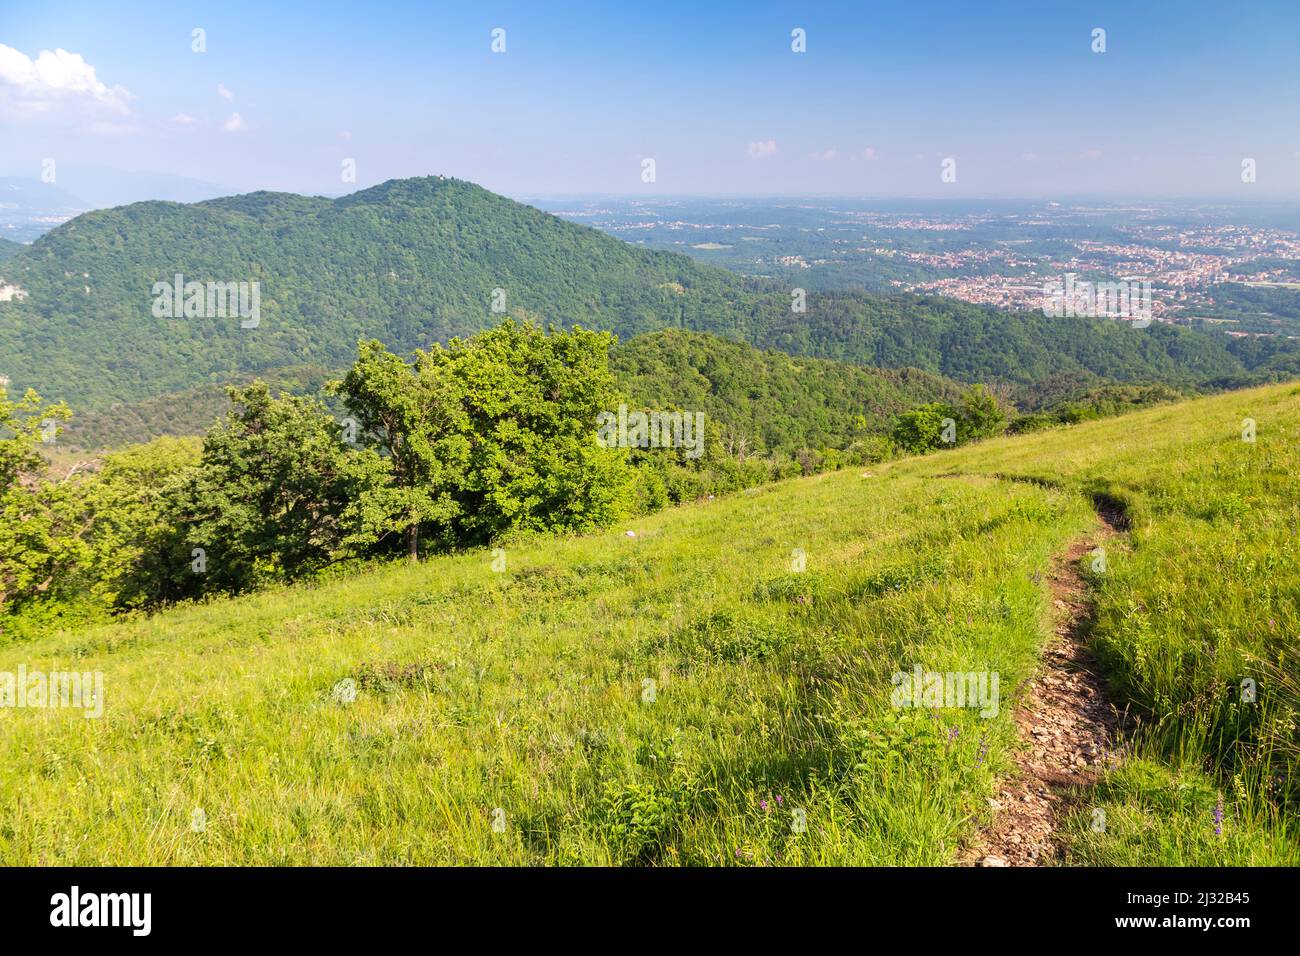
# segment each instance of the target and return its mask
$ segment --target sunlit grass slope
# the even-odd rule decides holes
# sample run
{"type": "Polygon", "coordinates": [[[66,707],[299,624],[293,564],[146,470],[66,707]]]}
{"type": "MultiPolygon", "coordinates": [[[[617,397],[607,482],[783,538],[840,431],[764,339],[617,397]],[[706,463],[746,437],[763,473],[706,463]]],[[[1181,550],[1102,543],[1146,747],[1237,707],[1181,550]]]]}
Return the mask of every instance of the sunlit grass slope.
{"type": "Polygon", "coordinates": [[[0,861],[5,863],[940,864],[959,859],[964,840],[988,818],[988,800],[1015,747],[1012,689],[1033,671],[1052,613],[1042,574],[1052,556],[1096,524],[1090,495],[1103,492],[1125,502],[1136,526],[1095,581],[1100,606],[1094,639],[1119,694],[1144,715],[1145,732],[1125,766],[1080,800],[1070,827],[1073,862],[1296,863],[1295,834],[1278,808],[1294,807],[1297,595],[1295,548],[1300,397],[1291,386],[1255,390],[877,467],[818,476],[661,513],[591,538],[506,545],[504,572],[487,551],[381,569],[349,579],[228,600],[0,649],[0,669],[103,671],[106,712],[96,721],[69,710],[0,709],[0,861]],[[897,710],[890,706],[891,674],[921,665],[931,671],[997,671],[1003,704],[992,720],[971,709],[897,710]],[[1240,704],[1239,680],[1255,675],[1258,702],[1240,704]],[[1089,807],[1107,807],[1106,832],[1091,832],[1089,807]],[[1242,418],[1258,422],[1255,443],[1241,441],[1242,418]]]}
{"type": "Polygon", "coordinates": [[[1093,641],[1118,702],[1129,705],[1142,722],[1125,764],[1082,802],[1071,824],[1071,862],[1101,864],[1300,863],[1300,836],[1295,823],[1300,804],[1300,640],[1300,389],[1291,384],[1192,401],[1088,426],[1042,434],[1029,443],[1000,439],[960,453],[963,471],[1038,478],[1122,503],[1133,529],[1093,581],[1099,603],[1093,641]],[[1107,809],[1105,832],[1092,833],[1092,809],[1107,809]]]}

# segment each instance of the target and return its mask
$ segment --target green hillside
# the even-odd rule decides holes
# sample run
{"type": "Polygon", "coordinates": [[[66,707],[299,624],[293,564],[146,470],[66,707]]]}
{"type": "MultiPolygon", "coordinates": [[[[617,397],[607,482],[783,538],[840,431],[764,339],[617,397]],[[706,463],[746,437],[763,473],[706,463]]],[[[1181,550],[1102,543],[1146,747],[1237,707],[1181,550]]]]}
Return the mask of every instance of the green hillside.
{"type": "Polygon", "coordinates": [[[1142,719],[1119,765],[1063,803],[1064,862],[1080,864],[1297,864],[1297,680],[1300,389],[1287,385],[1240,392],[879,465],[793,480],[645,517],[602,534],[529,541],[224,600],[215,600],[0,648],[0,672],[66,666],[103,674],[102,720],[67,709],[5,709],[0,744],[0,857],[12,864],[408,864],[643,863],[665,865],[945,864],[957,862],[997,812],[990,803],[1019,746],[1013,705],[1050,632],[1055,606],[1043,571],[1097,525],[1096,499],[1124,508],[1127,520],[1101,571],[1084,569],[1095,608],[1090,636],[1116,701],[1142,719]],[[939,671],[998,672],[1003,698],[995,715],[964,707],[927,712],[890,707],[891,676],[920,664],[939,671]],[[1258,700],[1242,698],[1243,677],[1257,681],[1258,700]]]}
{"type": "Polygon", "coordinates": [[[789,453],[799,448],[834,447],[854,433],[884,432],[895,415],[923,402],[958,399],[962,389],[953,381],[915,369],[878,369],[819,359],[799,358],[771,350],[765,351],[705,334],[671,330],[638,337],[611,350],[610,367],[625,392],[647,408],[678,407],[701,410],[759,440],[758,448],[789,453]]]}
{"type": "MultiPolygon", "coordinates": [[[[937,400],[955,401],[962,390],[954,381],[913,369],[877,369],[826,360],[799,358],[702,333],[668,330],[636,337],[613,348],[609,361],[619,388],[631,403],[647,408],[679,408],[702,412],[750,437],[753,452],[792,453],[801,448],[842,447],[856,436],[885,433],[895,415],[917,405],[937,400]]],[[[77,412],[60,441],[83,448],[111,448],[167,435],[201,435],[231,407],[224,386],[210,385],[173,394],[114,405],[103,411],[77,412]]],[[[316,394],[331,376],[317,366],[270,370],[261,377],[278,390],[316,394]]]]}
{"type": "Polygon", "coordinates": [[[0,237],[0,261],[6,260],[17,254],[24,248],[23,244],[6,239],[0,237]]]}
{"type": "Polygon", "coordinates": [[[992,379],[1028,384],[1055,373],[1087,370],[1109,379],[1180,382],[1240,377],[1292,361],[1294,346],[1280,346],[1283,355],[1241,352],[1225,337],[1168,327],[1135,330],[1116,322],[1001,313],[948,300],[838,293],[810,294],[806,312],[793,312],[790,288],[753,282],[682,256],[638,248],[461,181],[432,177],[393,181],[335,200],[265,192],[192,204],[150,202],[84,214],[52,231],[6,261],[0,277],[28,294],[0,304],[0,374],[86,411],[187,390],[281,367],[307,365],[338,369],[351,361],[358,339],[374,336],[400,352],[496,325],[504,313],[564,326],[575,323],[614,332],[622,339],[669,327],[703,331],[781,351],[891,368],[915,367],[967,382],[992,379]],[[180,274],[185,282],[259,282],[257,327],[243,327],[239,318],[156,317],[154,286],[180,274]]]}
{"type": "Polygon", "coordinates": [[[213,384],[123,403],[115,403],[101,410],[77,410],[59,441],[70,449],[106,449],[146,442],[162,436],[200,436],[231,409],[226,384],[244,385],[258,378],[278,391],[307,395],[318,395],[326,383],[338,376],[317,365],[268,369],[255,376],[250,373],[233,376],[224,384],[213,384]]]}

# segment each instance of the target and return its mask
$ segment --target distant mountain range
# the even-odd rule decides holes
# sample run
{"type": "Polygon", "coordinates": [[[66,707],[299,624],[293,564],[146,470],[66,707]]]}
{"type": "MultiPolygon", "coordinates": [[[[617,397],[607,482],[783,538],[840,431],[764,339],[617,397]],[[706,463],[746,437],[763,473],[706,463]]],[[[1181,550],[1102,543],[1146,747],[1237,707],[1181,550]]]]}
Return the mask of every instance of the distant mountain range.
{"type": "Polygon", "coordinates": [[[230,190],[218,185],[174,174],[138,171],[126,171],[94,166],[59,164],[51,170],[55,181],[47,182],[38,177],[20,176],[0,176],[0,237],[28,243],[82,212],[150,200],[196,202],[229,194],[230,190]]]}
{"type": "MultiPolygon", "coordinates": [[[[843,293],[807,294],[804,312],[790,287],[750,280],[677,254],[639,248],[452,178],[397,179],[335,200],[264,192],[187,204],[153,201],[82,214],[12,255],[0,267],[0,284],[15,290],[0,305],[0,375],[86,410],[171,393],[287,366],[345,367],[360,337],[376,337],[400,351],[475,332],[508,316],[613,330],[622,338],[669,327],[702,331],[785,352],[890,368],[915,367],[962,381],[999,380],[1027,386],[1057,374],[1086,371],[1118,381],[1233,382],[1284,371],[1297,361],[1292,343],[1244,344],[1216,335],[1160,325],[1140,330],[1107,320],[1049,318],[1037,313],[1005,313],[944,299],[843,293]],[[186,283],[243,283],[259,314],[254,322],[235,315],[175,317],[175,277],[186,283]]],[[[213,304],[206,293],[190,300],[204,316],[213,304]]]]}
{"type": "Polygon", "coordinates": [[[57,171],[59,185],[88,204],[86,208],[99,209],[152,200],[191,203],[220,197],[232,193],[228,187],[202,180],[170,173],[151,171],[129,171],[91,165],[73,164],[61,164],[57,171]]]}
{"type": "Polygon", "coordinates": [[[29,242],[92,207],[83,200],[57,185],[23,177],[0,177],[0,238],[21,243],[29,242]]]}

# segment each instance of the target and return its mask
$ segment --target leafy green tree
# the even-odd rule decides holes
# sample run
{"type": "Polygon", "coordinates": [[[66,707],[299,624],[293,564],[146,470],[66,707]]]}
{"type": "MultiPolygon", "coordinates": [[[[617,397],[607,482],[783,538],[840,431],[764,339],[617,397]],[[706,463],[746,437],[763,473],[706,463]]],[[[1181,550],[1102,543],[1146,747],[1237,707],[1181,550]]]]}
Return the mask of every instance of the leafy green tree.
{"type": "Polygon", "coordinates": [[[955,419],[953,409],[945,403],[929,403],[902,413],[896,420],[890,435],[895,444],[908,453],[919,454],[934,450],[941,446],[945,419],[955,419]]]}
{"type": "Polygon", "coordinates": [[[233,592],[249,589],[266,577],[298,578],[355,553],[376,538],[359,506],[370,489],[384,485],[389,467],[374,451],[352,451],[342,441],[342,426],[314,399],[284,395],[273,397],[264,382],[230,390],[236,408],[205,437],[200,461],[168,488],[170,533],[161,536],[162,555],[153,593],[163,597],[214,590],[233,592]]]}
{"type": "Polygon", "coordinates": [[[44,475],[46,463],[38,448],[57,437],[60,421],[67,421],[71,413],[64,403],[49,405],[33,390],[28,390],[18,402],[10,401],[5,386],[0,382],[0,612],[11,612],[14,607],[45,593],[56,578],[60,569],[76,559],[60,542],[58,514],[55,506],[60,496],[44,475]]]}
{"type": "Polygon", "coordinates": [[[158,583],[171,578],[175,554],[181,543],[181,532],[173,523],[171,511],[179,489],[200,461],[202,446],[200,439],[167,437],[107,454],[99,470],[83,477],[76,499],[76,509],[85,530],[86,549],[78,574],[72,576],[76,588],[95,597],[102,606],[116,610],[144,607],[185,594],[189,588],[159,589],[158,583]]]}
{"type": "Polygon", "coordinates": [[[453,339],[445,349],[436,347],[423,357],[421,375],[450,376],[462,394],[471,434],[463,481],[454,494],[460,507],[455,522],[460,540],[474,545],[489,542],[512,530],[584,532],[607,525],[629,510],[631,473],[625,448],[602,448],[595,439],[599,413],[616,410],[621,399],[607,362],[613,335],[580,328],[547,333],[533,325],[511,321],[466,340],[453,339]]]}
{"type": "Polygon", "coordinates": [[[198,440],[167,438],[78,464],[59,480],[42,480],[18,496],[8,496],[3,507],[7,519],[0,540],[12,592],[10,612],[20,612],[22,620],[9,622],[14,632],[86,622],[106,617],[110,611],[152,604],[152,590],[141,582],[159,536],[169,529],[165,516],[167,483],[198,459],[198,440]]]}
{"type": "Polygon", "coordinates": [[[61,494],[58,486],[49,482],[41,482],[29,487],[16,483],[0,497],[0,612],[11,614],[46,595],[62,569],[76,563],[77,553],[67,546],[66,535],[60,533],[61,494]]]}
{"type": "Polygon", "coordinates": [[[944,402],[927,403],[907,411],[896,418],[890,437],[898,447],[912,454],[922,454],[952,444],[1000,434],[1006,429],[1010,415],[994,393],[984,385],[977,384],[967,389],[956,407],[944,402]],[[945,420],[951,421],[951,430],[945,435],[945,420]]]}
{"type": "Polygon", "coordinates": [[[361,342],[357,362],[336,388],[361,425],[365,439],[380,450],[391,464],[391,486],[371,491],[362,509],[375,521],[406,534],[408,555],[415,560],[422,531],[432,533],[443,545],[487,543],[512,530],[584,531],[603,526],[630,509],[630,473],[625,450],[601,448],[595,440],[598,413],[617,408],[620,399],[607,363],[612,336],[580,329],[546,332],[530,324],[510,320],[474,337],[415,352],[411,363],[393,355],[379,342],[361,342]]]}
{"type": "Polygon", "coordinates": [[[372,340],[358,343],[358,358],[343,380],[334,386],[363,429],[358,435],[380,450],[389,464],[391,481],[366,488],[357,504],[368,526],[381,538],[392,531],[404,534],[409,560],[418,560],[421,526],[436,523],[446,527],[459,508],[450,491],[461,479],[469,450],[469,425],[460,388],[449,376],[437,376],[431,369],[428,356],[418,352],[414,365],[391,353],[382,343],[372,340]]]}
{"type": "Polygon", "coordinates": [[[995,394],[982,384],[975,384],[964,393],[957,411],[958,436],[962,441],[994,436],[1002,433],[1005,429],[1010,417],[1008,410],[1003,406],[995,394]]]}
{"type": "Polygon", "coordinates": [[[10,490],[25,476],[35,476],[45,469],[45,461],[39,453],[38,446],[54,441],[62,430],[59,424],[72,416],[66,403],[47,404],[35,390],[29,388],[21,399],[15,402],[10,399],[4,382],[0,379],[0,495],[10,490]]]}

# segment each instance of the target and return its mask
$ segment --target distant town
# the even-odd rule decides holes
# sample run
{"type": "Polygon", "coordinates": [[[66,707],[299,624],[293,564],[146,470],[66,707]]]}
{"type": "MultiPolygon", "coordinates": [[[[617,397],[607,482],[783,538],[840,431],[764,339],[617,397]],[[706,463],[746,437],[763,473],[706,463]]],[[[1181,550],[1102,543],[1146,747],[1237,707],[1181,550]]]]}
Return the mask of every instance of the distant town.
{"type": "Polygon", "coordinates": [[[887,201],[874,208],[865,201],[700,200],[535,200],[562,217],[597,227],[626,240],[677,251],[751,275],[817,288],[849,288],[932,294],[1003,309],[1043,310],[1045,285],[1070,274],[1092,282],[1148,281],[1153,288],[1151,320],[1160,322],[1220,325],[1228,335],[1300,335],[1300,222],[1286,221],[1287,211],[1252,206],[1098,203],[990,203],[983,209],[931,201],[887,201]]]}

